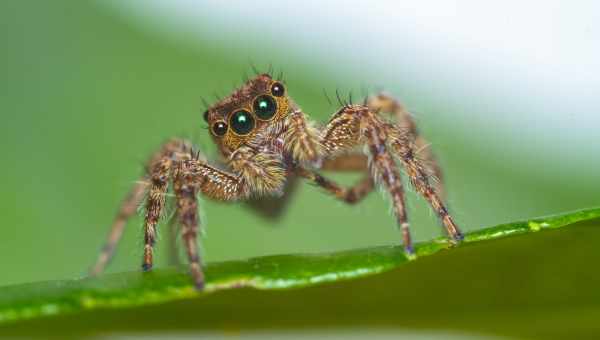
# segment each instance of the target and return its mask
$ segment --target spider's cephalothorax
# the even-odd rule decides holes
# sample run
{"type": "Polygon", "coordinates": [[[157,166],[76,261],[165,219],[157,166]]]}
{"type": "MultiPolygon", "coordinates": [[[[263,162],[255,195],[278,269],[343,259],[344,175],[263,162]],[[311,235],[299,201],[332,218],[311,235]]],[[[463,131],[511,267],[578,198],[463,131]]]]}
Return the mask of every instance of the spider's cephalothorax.
{"type": "MultiPolygon", "coordinates": [[[[107,241],[91,274],[96,275],[103,271],[113,254],[127,220],[147,194],[145,206],[143,270],[151,270],[157,224],[164,210],[166,194],[171,182],[176,199],[177,219],[181,226],[183,243],[187,253],[194,282],[198,290],[204,287],[204,278],[196,241],[199,223],[197,194],[221,201],[237,201],[283,195],[290,191],[295,178],[307,179],[342,201],[356,203],[366,196],[378,184],[389,194],[407,254],[414,255],[404,201],[404,192],[398,165],[402,165],[416,190],[426,199],[440,219],[451,238],[456,242],[462,239],[462,235],[446,208],[442,198],[443,194],[440,169],[425,140],[420,136],[410,115],[399,102],[384,94],[368,97],[362,105],[343,104],[324,127],[318,129],[291,99],[284,84],[265,73],[248,81],[233,93],[208,109],[204,114],[209,130],[223,157],[224,166],[210,165],[199,152],[194,152],[189,142],[179,139],[169,140],[148,162],[144,180],[137,183],[123,203],[115,219],[107,241]],[[318,169],[337,171],[365,171],[365,177],[351,188],[344,188],[319,174],[318,169]],[[433,185],[432,178],[440,180],[433,185]]],[[[280,199],[271,209],[282,209],[286,200],[280,199]]]]}

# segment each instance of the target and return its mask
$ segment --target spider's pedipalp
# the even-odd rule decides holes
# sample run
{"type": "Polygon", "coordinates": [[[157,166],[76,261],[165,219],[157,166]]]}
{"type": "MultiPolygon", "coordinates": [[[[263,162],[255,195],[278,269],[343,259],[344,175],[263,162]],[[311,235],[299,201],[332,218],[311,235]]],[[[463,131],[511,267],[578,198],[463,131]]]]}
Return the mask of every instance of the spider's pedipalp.
{"type": "Polygon", "coordinates": [[[284,135],[284,150],[290,153],[294,160],[298,160],[302,165],[307,163],[319,168],[322,161],[322,146],[319,142],[319,132],[312,122],[308,121],[304,113],[298,109],[294,109],[287,118],[286,123],[287,129],[284,135]]]}

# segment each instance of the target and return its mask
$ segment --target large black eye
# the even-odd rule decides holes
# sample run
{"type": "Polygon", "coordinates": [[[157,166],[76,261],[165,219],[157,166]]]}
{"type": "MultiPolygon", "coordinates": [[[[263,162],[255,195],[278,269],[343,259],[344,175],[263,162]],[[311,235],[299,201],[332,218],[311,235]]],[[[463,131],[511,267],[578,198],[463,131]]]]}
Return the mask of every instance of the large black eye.
{"type": "Polygon", "coordinates": [[[279,83],[280,82],[275,82],[271,87],[271,93],[275,96],[279,97],[284,95],[285,90],[283,84],[279,83]]]}
{"type": "Polygon", "coordinates": [[[230,119],[230,124],[234,132],[240,135],[245,135],[249,133],[254,129],[255,121],[250,112],[244,110],[240,110],[235,112],[230,119]]]}
{"type": "Polygon", "coordinates": [[[212,129],[213,133],[218,136],[223,136],[227,131],[227,125],[226,123],[222,121],[218,121],[213,124],[212,129]]]}
{"type": "Polygon", "coordinates": [[[274,98],[268,95],[261,95],[254,100],[253,107],[255,113],[260,119],[267,120],[273,117],[277,110],[277,104],[274,98]]]}

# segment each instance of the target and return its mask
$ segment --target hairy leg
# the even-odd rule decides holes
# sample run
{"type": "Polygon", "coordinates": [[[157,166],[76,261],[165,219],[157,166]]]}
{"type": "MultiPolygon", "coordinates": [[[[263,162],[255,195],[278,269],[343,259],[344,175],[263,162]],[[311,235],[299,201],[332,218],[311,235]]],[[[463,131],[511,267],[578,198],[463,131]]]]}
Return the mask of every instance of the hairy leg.
{"type": "Polygon", "coordinates": [[[204,277],[197,245],[197,235],[200,222],[197,211],[197,194],[200,193],[213,199],[224,201],[234,201],[240,199],[247,199],[250,194],[266,191],[277,190],[283,187],[285,176],[282,167],[275,166],[278,158],[268,154],[251,154],[250,149],[240,153],[232,155],[231,164],[236,173],[229,173],[211,166],[196,158],[181,161],[175,169],[174,180],[174,188],[177,199],[177,214],[182,227],[182,238],[188,257],[191,272],[196,288],[200,291],[204,286],[204,277]]]}
{"type": "MultiPolygon", "coordinates": [[[[116,247],[122,236],[126,224],[130,217],[134,215],[144,196],[146,190],[149,185],[149,176],[145,175],[141,180],[136,183],[122,203],[120,208],[114,220],[105,244],[101,251],[95,264],[89,274],[94,276],[101,274],[112,258],[116,249],[116,247]]],[[[145,167],[147,175],[149,173],[162,158],[185,157],[189,148],[189,143],[178,139],[174,139],[163,145],[160,150],[151,156],[145,167]]]]}
{"type": "Polygon", "coordinates": [[[90,275],[95,276],[102,273],[114,254],[116,246],[121,238],[126,224],[129,218],[136,212],[138,207],[144,196],[145,190],[146,192],[147,183],[140,181],[135,184],[122,203],[120,208],[114,220],[105,244],[101,251],[95,264],[91,270],[90,275]]]}
{"type": "Polygon", "coordinates": [[[189,168],[191,163],[183,160],[179,165],[175,175],[174,184],[174,189],[177,201],[177,213],[179,221],[182,227],[182,238],[189,262],[190,271],[197,289],[201,290],[204,286],[204,275],[202,270],[200,257],[197,244],[197,234],[200,221],[198,214],[197,189],[193,179],[193,175],[189,168]]]}
{"type": "Polygon", "coordinates": [[[165,201],[165,197],[168,187],[169,180],[171,175],[171,169],[174,161],[169,158],[164,158],[156,164],[152,170],[151,179],[151,186],[149,190],[146,206],[146,210],[144,226],[144,253],[142,267],[144,271],[148,271],[152,269],[153,263],[153,250],[156,240],[156,227],[164,209],[165,201]]]}
{"type": "MultiPolygon", "coordinates": [[[[283,192],[283,196],[279,197],[266,197],[251,199],[247,202],[247,205],[262,216],[271,219],[276,219],[280,217],[292,198],[298,185],[297,175],[301,176],[310,180],[343,201],[350,203],[355,203],[363,199],[373,189],[374,185],[370,176],[367,176],[350,188],[343,188],[334,182],[324,177],[305,168],[302,168],[300,173],[289,175],[283,192]]],[[[368,159],[363,153],[350,153],[324,159],[320,169],[325,171],[346,172],[364,172],[368,174],[368,159]]]]}
{"type": "Polygon", "coordinates": [[[414,145],[414,149],[415,157],[419,157],[424,170],[428,172],[434,180],[432,185],[437,194],[444,200],[446,194],[444,186],[442,170],[438,162],[427,141],[419,132],[412,116],[398,100],[385,93],[382,93],[368,98],[367,104],[372,111],[388,113],[392,115],[394,119],[395,127],[405,132],[414,145]]]}
{"type": "Polygon", "coordinates": [[[323,164],[320,169],[325,171],[346,172],[368,172],[369,169],[368,164],[368,158],[365,154],[356,152],[356,153],[341,154],[331,158],[327,158],[323,160],[323,164]]]}
{"type": "Polygon", "coordinates": [[[343,187],[331,180],[324,177],[315,171],[303,168],[299,168],[297,171],[298,175],[311,181],[315,184],[322,188],[327,192],[333,195],[340,200],[350,204],[357,203],[367,196],[374,188],[374,184],[371,176],[366,176],[354,185],[348,188],[343,187]]]}
{"type": "Polygon", "coordinates": [[[410,137],[402,134],[402,131],[397,130],[393,130],[389,132],[390,138],[390,143],[395,154],[397,154],[404,166],[412,184],[416,188],[417,192],[423,196],[432,208],[444,226],[448,234],[453,240],[458,241],[462,240],[463,236],[453,219],[448,212],[448,210],[443,201],[433,188],[429,180],[430,176],[428,175],[426,167],[421,160],[415,156],[415,144],[410,137]]]}
{"type": "Polygon", "coordinates": [[[348,105],[339,110],[333,117],[322,132],[322,142],[327,156],[332,157],[339,153],[354,148],[359,145],[366,145],[371,159],[371,169],[374,177],[380,181],[392,199],[393,207],[397,222],[402,234],[405,250],[409,255],[413,252],[404,200],[404,192],[398,168],[393,157],[387,148],[386,142],[388,138],[385,123],[373,112],[368,107],[357,105],[348,105]]]}
{"type": "Polygon", "coordinates": [[[364,115],[365,125],[364,132],[372,159],[372,165],[374,176],[380,180],[389,193],[393,203],[393,207],[396,218],[401,231],[405,251],[409,254],[413,254],[414,250],[412,244],[405,204],[405,195],[400,175],[395,162],[393,158],[387,149],[386,142],[387,138],[383,124],[368,110],[364,115]]]}

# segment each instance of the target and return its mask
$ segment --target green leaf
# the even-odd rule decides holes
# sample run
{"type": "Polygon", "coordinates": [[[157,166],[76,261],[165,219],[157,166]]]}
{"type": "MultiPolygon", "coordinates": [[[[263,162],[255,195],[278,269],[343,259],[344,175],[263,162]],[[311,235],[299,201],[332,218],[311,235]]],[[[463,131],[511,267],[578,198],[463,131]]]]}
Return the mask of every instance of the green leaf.
{"type": "Polygon", "coordinates": [[[467,234],[462,244],[453,248],[444,237],[417,245],[417,258],[408,259],[400,246],[377,247],[325,254],[272,256],[210,264],[206,266],[207,286],[205,293],[196,293],[186,273],[173,269],[156,270],[150,273],[132,272],[106,275],[101,278],[42,282],[4,287],[0,290],[0,320],[2,333],[49,330],[71,334],[88,333],[90,325],[98,329],[134,330],[171,329],[274,328],[371,325],[375,326],[450,329],[536,337],[585,336],[600,331],[600,289],[600,274],[596,269],[600,256],[597,246],[600,240],[600,207],[481,229],[467,234]]]}

